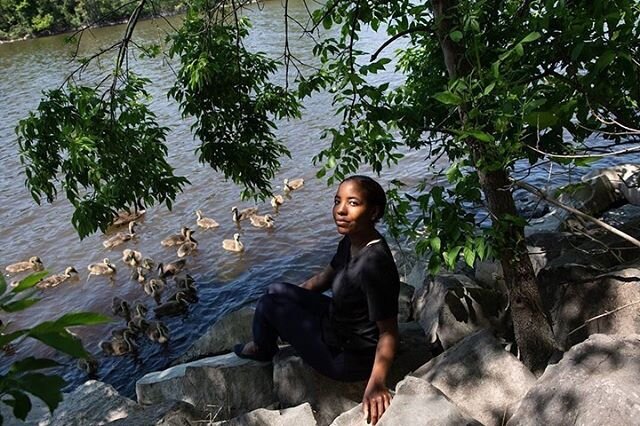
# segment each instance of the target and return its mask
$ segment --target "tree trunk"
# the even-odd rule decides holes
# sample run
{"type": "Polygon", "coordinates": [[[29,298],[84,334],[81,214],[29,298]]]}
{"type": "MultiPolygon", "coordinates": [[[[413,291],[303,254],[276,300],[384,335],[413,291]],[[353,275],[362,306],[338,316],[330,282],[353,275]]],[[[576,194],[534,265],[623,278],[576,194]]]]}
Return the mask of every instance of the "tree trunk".
{"type": "MultiPolygon", "coordinates": [[[[477,169],[481,187],[485,196],[494,228],[500,229],[499,235],[503,238],[499,252],[499,256],[508,290],[516,341],[524,364],[536,375],[542,374],[552,353],[555,349],[555,343],[550,323],[543,309],[532,264],[529,257],[524,236],[524,229],[507,218],[517,216],[507,171],[503,169],[489,172],[477,169]]],[[[451,27],[450,18],[454,12],[455,0],[432,0],[434,14],[438,24],[438,34],[443,55],[450,79],[454,79],[458,76],[468,74],[463,57],[457,50],[457,45],[452,42],[448,35],[451,27]]],[[[486,147],[471,137],[467,142],[474,164],[481,164],[480,160],[487,159],[486,147]]],[[[463,124],[468,118],[462,106],[459,111],[463,124]]]]}

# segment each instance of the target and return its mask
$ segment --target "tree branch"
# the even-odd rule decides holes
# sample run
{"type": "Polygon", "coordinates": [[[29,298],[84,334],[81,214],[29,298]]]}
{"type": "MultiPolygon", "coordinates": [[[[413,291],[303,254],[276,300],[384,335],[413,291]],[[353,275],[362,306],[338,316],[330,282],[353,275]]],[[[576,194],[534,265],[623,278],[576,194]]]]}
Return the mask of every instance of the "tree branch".
{"type": "Polygon", "coordinates": [[[430,32],[429,28],[425,26],[420,26],[413,28],[402,31],[396,34],[387,40],[372,54],[370,58],[370,63],[376,60],[378,56],[386,47],[399,38],[412,33],[424,31],[425,32],[430,32]]]}
{"type": "Polygon", "coordinates": [[[614,234],[622,238],[640,248],[640,241],[626,233],[598,219],[584,213],[577,209],[562,203],[544,192],[524,182],[519,181],[515,181],[514,184],[523,189],[534,194],[544,200],[577,216],[581,218],[589,221],[614,234]]]}
{"type": "Polygon", "coordinates": [[[587,326],[591,322],[604,317],[612,314],[626,308],[640,303],[640,300],[636,300],[636,301],[626,304],[615,309],[611,311],[607,311],[602,314],[596,316],[587,320],[580,326],[570,331],[566,336],[569,336],[583,328],[587,326]]]}

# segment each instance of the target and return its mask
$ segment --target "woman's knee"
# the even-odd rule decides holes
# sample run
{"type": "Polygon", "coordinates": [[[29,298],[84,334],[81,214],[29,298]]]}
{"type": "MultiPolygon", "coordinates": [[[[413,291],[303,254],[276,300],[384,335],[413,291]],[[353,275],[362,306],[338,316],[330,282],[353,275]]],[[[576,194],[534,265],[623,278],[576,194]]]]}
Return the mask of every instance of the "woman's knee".
{"type": "Polygon", "coordinates": [[[285,294],[289,292],[290,288],[294,284],[284,283],[279,282],[277,283],[273,283],[268,286],[266,294],[268,295],[277,294],[285,294]]]}

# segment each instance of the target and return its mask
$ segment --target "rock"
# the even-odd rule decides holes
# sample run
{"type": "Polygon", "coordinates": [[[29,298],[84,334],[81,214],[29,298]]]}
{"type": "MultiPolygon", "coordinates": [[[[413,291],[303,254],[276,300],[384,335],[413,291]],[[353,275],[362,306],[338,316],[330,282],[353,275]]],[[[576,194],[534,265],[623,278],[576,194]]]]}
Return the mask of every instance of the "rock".
{"type": "Polygon", "coordinates": [[[261,426],[265,425],[276,426],[287,426],[291,425],[300,426],[315,426],[317,425],[313,412],[309,403],[305,403],[298,406],[281,410],[269,410],[261,408],[230,420],[217,422],[213,423],[213,426],[261,426]]]}
{"type": "Polygon", "coordinates": [[[458,274],[440,274],[430,281],[421,289],[416,292],[414,299],[414,315],[424,330],[430,343],[434,343],[438,338],[443,348],[447,348],[453,345],[463,338],[477,331],[491,326],[490,317],[498,318],[507,302],[504,294],[491,289],[483,289],[467,276],[458,274]]]}
{"type": "MultiPolygon", "coordinates": [[[[640,304],[625,306],[631,302],[640,300],[640,264],[604,273],[592,279],[586,278],[585,281],[559,283],[552,288],[547,282],[544,287],[543,300],[549,307],[556,341],[564,348],[568,348],[584,340],[590,335],[595,333],[610,334],[627,334],[640,333],[640,304]],[[611,312],[594,321],[590,319],[611,312]]],[[[578,271],[567,272],[565,276],[574,277],[579,273],[586,273],[581,265],[575,265],[578,271]]]]}
{"type": "Polygon", "coordinates": [[[198,409],[204,411],[212,411],[222,407],[218,419],[224,420],[270,404],[274,402],[273,387],[273,368],[271,363],[242,359],[233,354],[220,355],[172,367],[164,371],[149,373],[137,381],[136,386],[137,399],[140,404],[154,404],[170,400],[181,400],[192,404],[198,409]]]}
{"type": "Polygon", "coordinates": [[[192,405],[182,401],[167,401],[157,405],[142,407],[130,413],[127,417],[108,423],[111,426],[187,426],[201,424],[205,422],[209,417],[208,413],[196,409],[192,405]]]}
{"type": "Polygon", "coordinates": [[[427,276],[427,268],[426,263],[422,260],[418,259],[413,265],[409,273],[404,279],[404,282],[418,290],[423,287],[423,284],[427,276]]]}
{"type": "Polygon", "coordinates": [[[103,425],[119,419],[125,418],[138,411],[140,407],[132,400],[121,395],[110,385],[94,380],[90,380],[79,386],[73,392],[64,394],[64,399],[55,411],[49,425],[70,426],[103,425]]]}
{"type": "MultiPolygon", "coordinates": [[[[380,419],[377,425],[385,426],[428,425],[432,426],[469,425],[481,425],[476,420],[465,414],[441,392],[426,381],[418,378],[410,376],[398,384],[390,406],[380,419]]],[[[367,426],[362,411],[362,403],[358,406],[336,418],[331,426],[367,426]]]]}
{"type": "Polygon", "coordinates": [[[438,389],[466,413],[486,426],[503,424],[511,406],[522,398],[534,384],[536,380],[532,373],[510,353],[504,350],[490,331],[485,330],[467,337],[454,346],[430,361],[410,375],[426,380],[438,389]]]}
{"type": "Polygon", "coordinates": [[[245,342],[253,340],[252,331],[252,322],[255,310],[254,306],[247,306],[223,316],[208,329],[206,333],[193,343],[186,353],[176,360],[172,365],[182,364],[202,358],[221,354],[231,352],[234,345],[240,342],[245,342]]]}
{"type": "Polygon", "coordinates": [[[321,375],[304,363],[302,359],[294,353],[293,348],[289,347],[280,350],[274,358],[273,377],[275,394],[282,407],[291,407],[299,405],[305,402],[309,402],[315,411],[318,425],[323,426],[330,424],[339,414],[350,409],[355,406],[361,401],[366,385],[365,381],[347,383],[334,380],[321,375]]]}
{"type": "Polygon", "coordinates": [[[616,425],[627,425],[638,424],[640,412],[640,391],[638,387],[640,380],[640,334],[609,336],[596,334],[591,336],[588,340],[571,348],[558,364],[549,366],[542,376],[526,395],[507,424],[512,426],[577,424],[585,426],[616,425]]]}
{"type": "MultiPolygon", "coordinates": [[[[296,355],[293,349],[289,347],[280,351],[274,360],[274,385],[276,394],[282,406],[286,407],[298,405],[303,402],[308,401],[316,412],[316,417],[319,425],[327,425],[338,415],[358,404],[361,400],[366,386],[366,382],[345,383],[329,379],[321,375],[304,363],[300,357],[296,355]]],[[[431,347],[424,335],[422,328],[415,322],[399,324],[400,340],[395,359],[387,376],[387,386],[392,388],[410,372],[414,370],[432,358],[431,347]]]]}
{"type": "Polygon", "coordinates": [[[403,282],[400,282],[400,287],[398,313],[398,322],[403,323],[408,322],[412,320],[412,298],[415,291],[415,288],[403,282]]]}

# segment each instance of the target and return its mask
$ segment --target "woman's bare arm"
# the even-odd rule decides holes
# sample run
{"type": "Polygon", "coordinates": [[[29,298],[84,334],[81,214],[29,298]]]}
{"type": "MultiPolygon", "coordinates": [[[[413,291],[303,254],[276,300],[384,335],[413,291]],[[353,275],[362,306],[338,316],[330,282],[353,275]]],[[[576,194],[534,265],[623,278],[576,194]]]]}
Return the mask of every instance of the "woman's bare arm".
{"type": "Polygon", "coordinates": [[[299,286],[308,290],[322,293],[330,288],[334,277],[336,272],[331,266],[332,265],[327,265],[324,270],[315,275],[299,286]]]}
{"type": "Polygon", "coordinates": [[[375,425],[389,405],[391,401],[391,395],[386,386],[386,379],[396,353],[399,338],[397,318],[392,316],[392,318],[376,322],[379,330],[379,338],[377,346],[373,368],[363,397],[363,409],[365,417],[370,417],[373,425],[375,425]]]}

